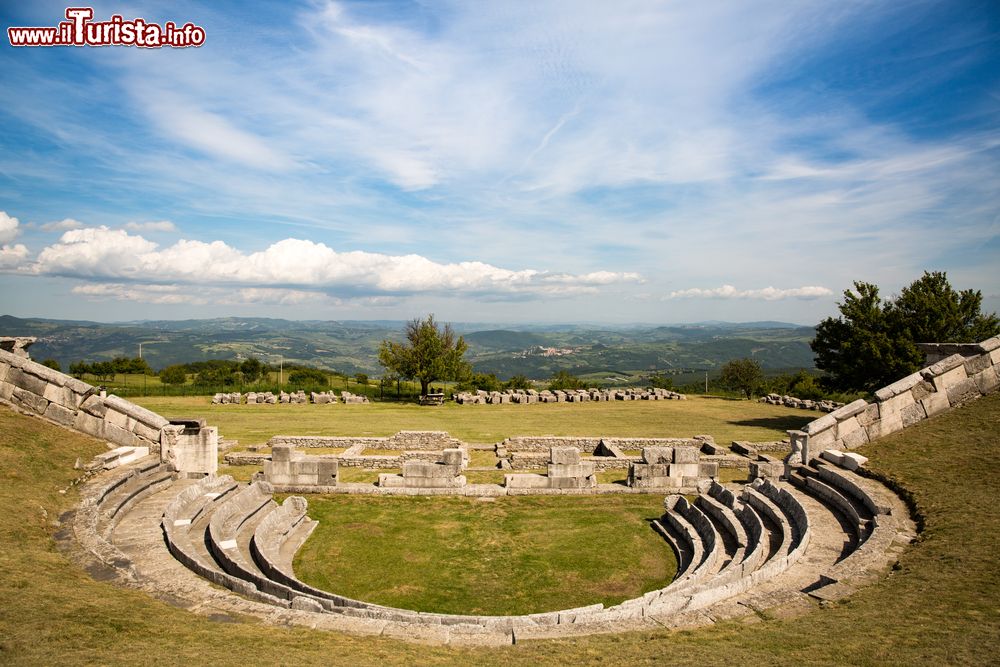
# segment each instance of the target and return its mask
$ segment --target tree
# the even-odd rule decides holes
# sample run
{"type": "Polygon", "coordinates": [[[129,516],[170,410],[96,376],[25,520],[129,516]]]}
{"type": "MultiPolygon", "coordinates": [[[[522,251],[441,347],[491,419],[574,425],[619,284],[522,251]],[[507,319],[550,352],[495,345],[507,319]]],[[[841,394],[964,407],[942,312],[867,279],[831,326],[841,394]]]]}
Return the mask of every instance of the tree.
{"type": "Polygon", "coordinates": [[[289,384],[295,386],[328,386],[329,383],[327,374],[321,370],[309,368],[298,368],[290,373],[288,379],[289,384]]]}
{"type": "Polygon", "coordinates": [[[369,381],[369,378],[367,374],[358,372],[354,376],[354,378],[359,385],[367,385],[369,381]]]}
{"type": "Polygon", "coordinates": [[[425,320],[415,319],[407,323],[405,332],[407,343],[399,343],[387,340],[382,341],[379,351],[379,361],[388,370],[404,378],[419,380],[421,387],[421,395],[427,395],[430,383],[439,380],[460,380],[469,375],[471,368],[463,357],[468,347],[463,338],[455,335],[449,323],[442,328],[435,321],[433,315],[429,315],[425,320]]]}
{"type": "Polygon", "coordinates": [[[821,381],[828,388],[841,391],[874,391],[918,370],[925,359],[916,344],[924,342],[976,342],[1000,333],[1000,322],[995,314],[980,313],[982,298],[980,291],[967,290],[957,293],[950,285],[944,272],[925,272],[923,276],[907,287],[893,300],[881,300],[877,285],[861,282],[854,282],[855,293],[846,289],[843,303],[838,304],[841,316],[826,318],[818,325],[811,346],[816,356],[816,366],[827,374],[821,381]]]}
{"type": "Polygon", "coordinates": [[[494,373],[474,373],[458,385],[457,389],[462,390],[481,390],[489,392],[499,391],[505,387],[494,373]]]}
{"type": "Polygon", "coordinates": [[[518,374],[511,377],[508,381],[504,383],[504,388],[514,390],[527,390],[532,388],[532,383],[527,377],[521,374],[518,374]]]}
{"type": "Polygon", "coordinates": [[[92,372],[91,366],[83,361],[78,361],[70,364],[69,370],[71,375],[78,378],[82,378],[84,375],[92,372]]]}
{"type": "Polygon", "coordinates": [[[763,372],[759,363],[755,360],[747,358],[728,361],[722,368],[720,381],[723,386],[729,389],[742,392],[748,400],[763,382],[763,372]]]}
{"type": "Polygon", "coordinates": [[[242,374],[245,381],[249,383],[254,382],[264,376],[266,371],[264,364],[254,357],[250,357],[239,364],[239,370],[242,374]]]}
{"type": "Polygon", "coordinates": [[[548,388],[552,391],[556,390],[579,389],[585,388],[585,383],[577,377],[564,370],[560,370],[552,377],[548,388]]]}
{"type": "Polygon", "coordinates": [[[670,390],[674,389],[673,379],[660,373],[655,373],[647,378],[649,385],[655,388],[667,389],[670,390]]]}
{"type": "Polygon", "coordinates": [[[161,383],[171,385],[181,385],[186,383],[187,379],[186,368],[182,365],[171,365],[161,370],[159,375],[161,383]]]}
{"type": "Polygon", "coordinates": [[[42,365],[61,372],[61,367],[59,363],[56,359],[52,358],[47,358],[41,362],[42,365]]]}

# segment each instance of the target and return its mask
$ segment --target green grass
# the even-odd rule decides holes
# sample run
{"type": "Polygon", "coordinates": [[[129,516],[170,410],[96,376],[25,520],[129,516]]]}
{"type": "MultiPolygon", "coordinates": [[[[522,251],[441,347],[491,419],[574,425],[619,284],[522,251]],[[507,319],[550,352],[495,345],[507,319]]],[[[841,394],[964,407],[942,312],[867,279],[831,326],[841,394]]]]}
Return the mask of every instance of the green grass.
{"type": "Polygon", "coordinates": [[[516,435],[568,435],[636,437],[690,437],[697,434],[710,434],[723,445],[733,440],[761,441],[785,438],[787,429],[798,428],[818,417],[819,413],[732,399],[692,397],[685,401],[604,402],[519,405],[456,405],[451,403],[438,407],[423,407],[413,404],[384,403],[327,406],[303,405],[211,405],[209,397],[139,397],[131,400],[167,417],[196,415],[219,427],[223,437],[238,439],[243,446],[264,443],[273,435],[388,436],[400,430],[443,430],[467,442],[493,443],[516,435]]]}
{"type": "Polygon", "coordinates": [[[862,665],[995,664],[1000,638],[1000,537],[1000,485],[995,462],[1000,446],[1000,393],[862,448],[871,468],[895,479],[910,492],[926,526],[920,540],[903,554],[895,572],[843,601],[791,619],[767,613],[691,631],[653,631],[525,643],[497,650],[414,645],[386,639],[263,624],[252,618],[229,618],[232,622],[216,622],[144,593],[93,580],[54,546],[55,518],[79,500],[75,490],[59,494],[77,474],[72,463],[105,450],[105,443],[0,409],[0,502],[6,510],[0,518],[0,664],[35,665],[129,664],[192,665],[294,664],[299,665],[533,665],[661,664],[862,665]]]}
{"type": "Polygon", "coordinates": [[[672,550],[647,522],[662,515],[662,499],[654,496],[578,497],[501,497],[488,502],[462,497],[389,497],[331,496],[310,498],[309,515],[321,522],[296,557],[295,572],[307,583],[354,598],[421,611],[484,615],[526,614],[598,603],[613,604],[668,584],[677,568],[672,550]]]}

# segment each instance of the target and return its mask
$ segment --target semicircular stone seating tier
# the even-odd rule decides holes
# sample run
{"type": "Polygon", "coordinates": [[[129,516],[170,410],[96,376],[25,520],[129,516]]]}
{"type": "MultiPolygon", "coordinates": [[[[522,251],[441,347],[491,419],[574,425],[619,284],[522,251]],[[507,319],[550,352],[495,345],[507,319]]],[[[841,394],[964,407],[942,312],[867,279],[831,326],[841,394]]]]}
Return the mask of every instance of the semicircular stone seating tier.
{"type": "Polygon", "coordinates": [[[227,476],[174,480],[171,469],[149,457],[87,486],[83,508],[75,519],[77,533],[92,536],[81,541],[104,563],[145,587],[173,597],[203,598],[191,576],[225,588],[225,594],[214,588],[210,597],[229,596],[228,609],[312,626],[456,643],[509,643],[525,639],[710,622],[714,614],[729,616],[788,601],[788,597],[840,592],[851,581],[879,571],[889,563],[911,529],[905,508],[896,496],[876,482],[815,460],[792,476],[790,485],[761,479],[744,486],[725,486],[716,482],[692,501],[680,494],[666,497],[663,515],[651,523],[677,556],[678,571],[669,585],[609,607],[601,604],[518,616],[482,616],[432,613],[384,606],[318,589],[298,579],[291,566],[295,554],[318,524],[307,516],[307,500],[294,495],[277,504],[267,482],[237,483],[227,476]]]}

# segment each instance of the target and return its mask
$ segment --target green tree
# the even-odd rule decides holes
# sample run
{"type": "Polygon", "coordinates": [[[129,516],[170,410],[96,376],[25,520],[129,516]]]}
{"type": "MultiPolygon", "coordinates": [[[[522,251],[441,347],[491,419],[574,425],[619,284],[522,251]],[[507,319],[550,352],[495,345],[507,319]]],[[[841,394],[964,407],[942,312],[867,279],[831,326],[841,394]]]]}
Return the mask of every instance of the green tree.
{"type": "Polygon", "coordinates": [[[435,322],[433,315],[429,315],[425,320],[415,319],[407,323],[405,332],[407,343],[382,340],[379,351],[379,361],[388,370],[404,378],[419,380],[421,387],[421,395],[427,395],[430,383],[439,380],[461,380],[471,374],[471,368],[464,358],[467,346],[463,338],[455,335],[449,323],[442,328],[435,322]]]}
{"type": "Polygon", "coordinates": [[[655,388],[667,389],[671,390],[674,389],[673,379],[661,373],[656,373],[648,377],[648,384],[655,388]]]}
{"type": "Polygon", "coordinates": [[[245,382],[252,383],[265,376],[266,368],[264,364],[254,357],[250,357],[239,364],[239,371],[243,376],[245,382]]]}
{"type": "Polygon", "coordinates": [[[457,389],[462,390],[481,390],[489,392],[496,391],[500,391],[504,386],[494,373],[473,373],[468,379],[464,380],[458,385],[457,389]]]}
{"type": "Polygon", "coordinates": [[[742,392],[748,400],[761,385],[764,377],[760,364],[755,360],[748,358],[742,359],[732,360],[723,365],[721,370],[720,383],[725,387],[732,390],[742,392]]]}
{"type": "Polygon", "coordinates": [[[161,370],[159,376],[161,383],[171,385],[181,385],[186,383],[187,379],[187,374],[184,366],[179,364],[169,366],[161,370]]]}
{"type": "Polygon", "coordinates": [[[327,373],[318,369],[306,368],[298,368],[289,373],[288,382],[290,385],[302,387],[307,386],[329,386],[327,373]]]}
{"type": "Polygon", "coordinates": [[[355,373],[354,378],[359,385],[367,385],[369,381],[368,375],[364,373],[355,373]]]}
{"type": "Polygon", "coordinates": [[[508,381],[504,383],[504,388],[515,390],[526,390],[531,389],[533,385],[527,377],[521,374],[518,374],[511,377],[508,381]]]}
{"type": "Polygon", "coordinates": [[[70,364],[69,370],[71,375],[78,378],[82,378],[84,375],[92,372],[91,366],[83,361],[78,361],[70,364]]]}
{"type": "Polygon", "coordinates": [[[47,358],[41,362],[42,365],[50,368],[57,371],[61,372],[61,367],[59,363],[56,359],[52,358],[47,358]]]}
{"type": "Polygon", "coordinates": [[[551,379],[549,385],[549,390],[585,389],[585,383],[577,377],[564,370],[559,370],[551,379]]]}
{"type": "Polygon", "coordinates": [[[869,283],[854,282],[855,293],[846,289],[843,302],[838,305],[840,317],[824,319],[817,327],[811,346],[816,356],[816,367],[826,372],[822,383],[832,390],[872,392],[918,370],[925,359],[916,344],[924,342],[976,342],[1000,333],[1000,322],[995,314],[980,313],[982,298],[980,291],[967,290],[957,293],[950,285],[944,272],[926,273],[907,287],[894,300],[881,300],[877,286],[869,283]]]}

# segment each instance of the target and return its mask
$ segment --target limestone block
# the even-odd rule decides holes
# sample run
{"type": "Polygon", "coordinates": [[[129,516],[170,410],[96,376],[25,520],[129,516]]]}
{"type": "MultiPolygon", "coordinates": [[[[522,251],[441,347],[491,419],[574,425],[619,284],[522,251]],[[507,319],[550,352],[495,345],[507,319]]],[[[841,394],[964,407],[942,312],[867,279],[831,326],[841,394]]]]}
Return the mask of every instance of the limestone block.
{"type": "Polygon", "coordinates": [[[75,398],[73,392],[66,387],[53,384],[47,384],[43,396],[46,400],[68,408],[75,408],[75,398]]]}
{"type": "MultiPolygon", "coordinates": [[[[504,486],[510,488],[548,488],[549,484],[548,478],[542,475],[530,473],[524,473],[520,474],[508,474],[504,476],[504,486]]],[[[381,475],[380,477],[380,486],[381,484],[381,475]]]]}
{"type": "Polygon", "coordinates": [[[868,431],[864,428],[859,428],[847,434],[838,440],[842,443],[842,446],[848,449],[854,449],[869,442],[869,438],[868,431]]]}
{"type": "Polygon", "coordinates": [[[964,365],[967,375],[971,377],[981,372],[992,365],[989,354],[985,353],[974,357],[966,358],[964,365]]]}
{"type": "MultiPolygon", "coordinates": [[[[950,405],[954,407],[963,404],[980,397],[980,392],[977,384],[975,380],[970,378],[965,378],[950,386],[947,390],[947,394],[950,405]]],[[[964,367],[959,368],[964,374],[964,367]]]]}
{"type": "Polygon", "coordinates": [[[131,430],[134,434],[155,442],[159,442],[159,435],[160,429],[154,429],[139,421],[136,420],[131,430]]]}
{"type": "Polygon", "coordinates": [[[404,487],[404,478],[400,475],[383,473],[378,475],[378,486],[390,488],[395,487],[404,487]]]}
{"type": "Polygon", "coordinates": [[[104,438],[104,421],[100,418],[82,411],[76,413],[73,426],[77,430],[98,438],[104,438]]]}
{"type": "Polygon", "coordinates": [[[873,422],[879,418],[879,407],[877,403],[873,403],[868,405],[866,409],[857,415],[858,423],[865,427],[867,427],[873,422]]]}
{"type": "Polygon", "coordinates": [[[7,381],[16,387],[23,389],[40,397],[44,395],[48,382],[19,368],[11,368],[8,372],[8,376],[7,381]]]}
{"type": "Polygon", "coordinates": [[[927,418],[949,409],[950,404],[946,393],[936,392],[930,394],[920,402],[924,410],[927,418]]]}
{"type": "Polygon", "coordinates": [[[903,428],[901,414],[895,413],[874,421],[868,428],[869,439],[874,440],[898,431],[903,428]]]}
{"type": "Polygon", "coordinates": [[[837,420],[831,413],[823,416],[805,425],[802,429],[806,434],[812,436],[818,433],[836,426],[837,420]]]}
{"type": "Polygon", "coordinates": [[[674,463],[670,465],[669,472],[669,477],[697,477],[699,472],[699,463],[674,463]]]}
{"type": "Polygon", "coordinates": [[[548,464],[547,471],[549,477],[586,477],[594,474],[594,464],[589,462],[574,464],[548,464]]]}
{"type": "Polygon", "coordinates": [[[843,439],[850,434],[862,428],[856,417],[852,416],[842,421],[838,422],[836,430],[836,437],[839,439],[843,439]]]}
{"type": "Polygon", "coordinates": [[[844,456],[844,452],[833,449],[827,449],[820,454],[821,458],[834,464],[840,466],[844,456]]]}
{"type": "Polygon", "coordinates": [[[854,416],[862,412],[868,407],[868,403],[862,399],[858,399],[858,400],[839,408],[827,415],[841,421],[854,416]]]}
{"type": "Polygon", "coordinates": [[[833,444],[836,439],[836,429],[830,428],[814,434],[810,434],[808,443],[811,450],[815,451],[816,450],[828,447],[833,444]]]}
{"type": "Polygon", "coordinates": [[[11,365],[7,363],[0,358],[0,383],[7,382],[7,375],[11,365]]]}
{"type": "Polygon", "coordinates": [[[272,447],[271,460],[274,462],[287,462],[292,460],[294,453],[296,453],[294,447],[287,445],[276,445],[272,447]]]}
{"type": "Polygon", "coordinates": [[[996,350],[1000,350],[1000,335],[998,335],[986,340],[979,343],[979,348],[985,352],[991,352],[996,350]]]}
{"type": "Polygon", "coordinates": [[[675,447],[673,451],[673,462],[677,464],[696,464],[700,461],[699,450],[697,447],[675,447]]]}
{"type": "Polygon", "coordinates": [[[906,408],[915,402],[912,393],[909,391],[889,398],[879,403],[880,416],[884,418],[888,416],[900,413],[906,408]]]}
{"type": "Polygon", "coordinates": [[[923,378],[920,371],[910,375],[887,386],[875,392],[875,397],[878,402],[883,403],[894,397],[905,393],[909,393],[912,388],[921,382],[923,378]]]}
{"type": "Polygon", "coordinates": [[[902,410],[900,414],[903,427],[906,428],[915,424],[922,420],[927,416],[922,404],[920,403],[915,403],[912,405],[908,406],[902,410]]]}
{"type": "Polygon", "coordinates": [[[959,366],[964,365],[965,359],[961,354],[956,353],[947,357],[920,371],[923,376],[927,378],[941,375],[959,366]]]}
{"type": "Polygon", "coordinates": [[[702,462],[698,464],[699,470],[698,477],[702,478],[709,477],[718,477],[719,466],[718,462],[702,462]]]}
{"type": "Polygon", "coordinates": [[[67,388],[76,394],[83,395],[90,393],[94,390],[94,387],[76,378],[68,377],[65,384],[67,388]]]}
{"type": "Polygon", "coordinates": [[[106,420],[105,419],[104,432],[104,438],[109,441],[122,446],[135,446],[135,441],[133,434],[128,430],[106,420]]]}
{"type": "Polygon", "coordinates": [[[442,456],[442,460],[445,465],[454,466],[460,468],[464,465],[465,459],[463,450],[458,448],[452,449],[444,449],[442,456]]]}
{"type": "Polygon", "coordinates": [[[994,392],[1000,384],[1000,375],[997,374],[1000,372],[1000,367],[996,366],[991,366],[976,374],[972,378],[976,383],[979,390],[983,395],[994,392]]]}
{"type": "Polygon", "coordinates": [[[107,407],[103,399],[99,396],[95,394],[90,396],[81,404],[80,409],[92,415],[103,419],[107,411],[107,407]]]}
{"type": "Polygon", "coordinates": [[[553,464],[574,465],[580,463],[580,453],[578,449],[571,447],[552,447],[550,450],[550,460],[553,464]]]}
{"type": "Polygon", "coordinates": [[[926,381],[922,381],[914,386],[911,393],[915,401],[919,402],[935,391],[932,383],[926,381]]]}
{"type": "Polygon", "coordinates": [[[116,410],[108,409],[104,418],[107,423],[112,424],[127,431],[129,430],[129,419],[127,415],[116,410]]]}
{"type": "Polygon", "coordinates": [[[12,390],[11,402],[20,407],[39,414],[43,414],[49,404],[43,397],[30,391],[15,386],[12,390]]]}
{"type": "Polygon", "coordinates": [[[7,382],[0,382],[0,398],[7,401],[11,400],[13,390],[15,389],[14,385],[7,382]]]}
{"type": "Polygon", "coordinates": [[[645,447],[641,449],[643,461],[648,464],[668,464],[673,462],[673,448],[669,447],[645,447]]]}
{"type": "Polygon", "coordinates": [[[589,488],[596,487],[596,478],[593,475],[584,477],[548,477],[549,488],[564,489],[589,488]]]}
{"type": "Polygon", "coordinates": [[[990,351],[990,357],[992,364],[996,365],[1000,364],[1000,348],[997,348],[990,351]]]}
{"type": "Polygon", "coordinates": [[[55,403],[50,403],[44,412],[44,416],[64,426],[71,427],[74,423],[76,413],[72,410],[63,407],[55,403]]]}
{"type": "Polygon", "coordinates": [[[848,452],[843,455],[841,466],[849,470],[855,470],[867,463],[868,458],[854,452],[848,452]]]}
{"type": "MultiPolygon", "coordinates": [[[[941,392],[946,392],[951,387],[965,380],[968,376],[965,370],[964,363],[962,363],[938,375],[928,378],[934,386],[936,391],[941,392]]],[[[960,358],[960,355],[952,355],[960,358]]]]}

